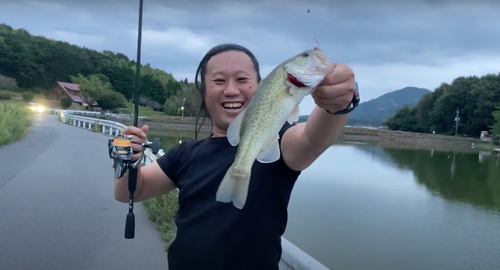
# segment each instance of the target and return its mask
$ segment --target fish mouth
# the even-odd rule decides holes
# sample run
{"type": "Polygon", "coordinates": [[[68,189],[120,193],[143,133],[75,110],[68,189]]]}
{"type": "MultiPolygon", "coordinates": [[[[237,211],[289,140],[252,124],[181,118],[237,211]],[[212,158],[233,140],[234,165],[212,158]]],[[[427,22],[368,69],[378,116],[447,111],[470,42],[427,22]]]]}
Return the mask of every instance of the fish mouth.
{"type": "Polygon", "coordinates": [[[221,106],[226,110],[231,112],[235,112],[240,110],[243,108],[244,104],[244,102],[240,101],[232,101],[230,102],[222,102],[221,106]]]}
{"type": "Polygon", "coordinates": [[[317,47],[316,46],[313,50],[313,58],[315,62],[316,66],[315,71],[325,74],[327,74],[333,71],[333,68],[326,55],[322,50],[317,47]]]}

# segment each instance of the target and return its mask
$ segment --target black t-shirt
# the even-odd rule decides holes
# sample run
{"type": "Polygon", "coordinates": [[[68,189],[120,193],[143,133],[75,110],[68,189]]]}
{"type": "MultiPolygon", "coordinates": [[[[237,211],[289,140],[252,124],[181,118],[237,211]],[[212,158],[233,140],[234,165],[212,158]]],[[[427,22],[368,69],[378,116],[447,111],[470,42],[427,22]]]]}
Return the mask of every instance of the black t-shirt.
{"type": "MultiPolygon", "coordinates": [[[[217,202],[215,196],[219,185],[228,169],[234,160],[237,148],[230,145],[226,137],[212,137],[198,141],[193,140],[184,142],[172,148],[163,156],[158,159],[158,164],[179,189],[179,209],[176,217],[177,235],[168,252],[169,270],[247,270],[277,270],[282,251],[281,246],[281,239],[287,224],[287,209],[293,186],[300,173],[289,168],[284,162],[282,157],[274,163],[263,164],[256,161],[252,168],[248,197],[243,209],[237,209],[230,203],[217,202]]],[[[290,126],[287,122],[280,131],[280,138],[290,126]]]]}

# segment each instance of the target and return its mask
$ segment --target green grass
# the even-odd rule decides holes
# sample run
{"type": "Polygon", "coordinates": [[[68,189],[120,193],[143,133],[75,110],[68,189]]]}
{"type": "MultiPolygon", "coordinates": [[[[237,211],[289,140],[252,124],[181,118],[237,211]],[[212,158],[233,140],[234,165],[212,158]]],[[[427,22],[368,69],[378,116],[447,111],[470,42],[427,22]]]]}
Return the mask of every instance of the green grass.
{"type": "Polygon", "coordinates": [[[474,147],[479,150],[491,151],[499,146],[495,146],[493,143],[485,142],[481,142],[479,143],[475,143],[474,147]]]}
{"type": "Polygon", "coordinates": [[[159,230],[161,238],[165,243],[165,250],[168,251],[168,249],[175,238],[177,230],[175,223],[175,216],[177,212],[178,208],[178,190],[174,190],[166,194],[146,200],[142,203],[145,207],[148,214],[150,220],[154,223],[156,228],[159,230]]]}
{"type": "MultiPolygon", "coordinates": [[[[159,115],[163,115],[163,112],[155,111],[152,108],[148,107],[139,106],[139,115],[148,117],[146,116],[159,115]]],[[[128,113],[129,113],[133,114],[135,111],[134,104],[132,103],[127,103],[127,107],[128,113]]]]}
{"type": "MultiPolygon", "coordinates": [[[[22,98],[22,94],[25,92],[30,92],[28,91],[14,91],[4,90],[0,90],[0,91],[8,93],[13,97],[15,97],[22,98]]],[[[40,93],[34,93],[34,97],[33,101],[41,99],[45,99],[44,95],[40,93]]]]}
{"type": "Polygon", "coordinates": [[[16,141],[22,138],[28,134],[32,121],[31,116],[30,118],[31,113],[26,103],[18,102],[0,102],[0,146],[6,145],[16,141]]]}

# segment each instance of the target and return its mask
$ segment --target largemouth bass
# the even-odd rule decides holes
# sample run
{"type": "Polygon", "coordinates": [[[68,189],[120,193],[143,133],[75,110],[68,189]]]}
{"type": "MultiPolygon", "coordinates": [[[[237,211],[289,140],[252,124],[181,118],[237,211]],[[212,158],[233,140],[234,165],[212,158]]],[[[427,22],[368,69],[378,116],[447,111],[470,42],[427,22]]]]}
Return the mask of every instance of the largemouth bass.
{"type": "Polygon", "coordinates": [[[271,163],[280,159],[279,132],[287,120],[291,124],[297,121],[299,117],[299,105],[304,97],[312,93],[327,74],[333,71],[333,67],[323,52],[318,47],[301,53],[285,61],[276,67],[266,78],[262,80],[249,104],[233,121],[229,126],[227,132],[227,139],[232,146],[238,146],[235,160],[226,173],[216,193],[216,201],[228,203],[232,202],[236,208],[242,209],[246,202],[251,175],[251,170],[255,160],[262,163],[271,163]]]}

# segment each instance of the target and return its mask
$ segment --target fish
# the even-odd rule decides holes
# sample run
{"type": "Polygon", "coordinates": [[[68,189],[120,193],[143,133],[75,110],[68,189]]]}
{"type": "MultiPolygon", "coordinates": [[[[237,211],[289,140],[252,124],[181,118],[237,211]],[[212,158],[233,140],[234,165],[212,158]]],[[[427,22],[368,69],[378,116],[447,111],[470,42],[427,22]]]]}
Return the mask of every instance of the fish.
{"type": "Polygon", "coordinates": [[[279,132],[286,122],[292,124],[298,121],[299,115],[299,105],[306,96],[312,93],[329,73],[333,72],[333,67],[322,50],[315,48],[304,51],[284,61],[275,68],[260,82],[254,95],[246,108],[232,121],[228,127],[226,136],[229,143],[237,148],[235,159],[226,172],[216,192],[216,201],[223,203],[232,203],[235,208],[242,209],[246,203],[253,164],[256,160],[261,163],[272,163],[278,161],[281,155],[279,143],[279,132]]]}

